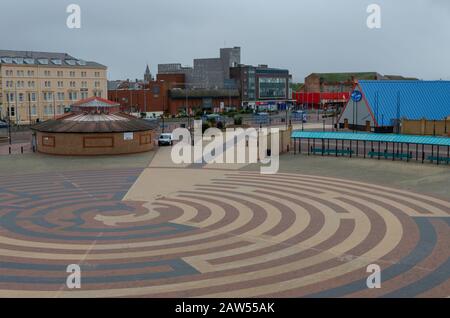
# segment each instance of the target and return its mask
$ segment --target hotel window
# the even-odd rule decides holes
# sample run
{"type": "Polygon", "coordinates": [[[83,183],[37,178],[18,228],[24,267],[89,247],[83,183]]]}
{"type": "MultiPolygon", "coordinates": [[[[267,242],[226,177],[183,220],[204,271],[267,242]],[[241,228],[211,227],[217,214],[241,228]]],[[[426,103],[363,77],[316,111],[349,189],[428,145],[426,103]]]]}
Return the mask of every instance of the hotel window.
{"type": "Polygon", "coordinates": [[[98,81],[97,81],[94,83],[94,87],[97,88],[101,87],[100,86],[100,82],[98,81]]]}
{"type": "Polygon", "coordinates": [[[10,117],[14,117],[15,115],[15,108],[16,107],[12,106],[6,110],[8,111],[10,117]]]}
{"type": "Polygon", "coordinates": [[[88,76],[87,75],[87,72],[81,72],[81,76],[84,77],[88,76]]]}
{"type": "Polygon", "coordinates": [[[52,99],[52,93],[50,92],[44,92],[43,95],[45,101],[51,101],[52,99]]]}
{"type": "Polygon", "coordinates": [[[69,92],[69,99],[72,100],[77,100],[77,92],[69,92]]]}
{"type": "Polygon", "coordinates": [[[74,71],[70,71],[70,74],[69,72],[70,77],[75,77],[75,72],[74,71]]]}
{"type": "Polygon", "coordinates": [[[88,93],[86,92],[81,92],[81,99],[85,99],[88,98],[88,93]]]}
{"type": "Polygon", "coordinates": [[[63,77],[63,71],[57,71],[57,76],[59,77],[63,77]]]}
{"type": "Polygon", "coordinates": [[[44,71],[44,75],[47,76],[51,76],[51,72],[49,71],[44,71]]]}
{"type": "Polygon", "coordinates": [[[63,87],[63,81],[58,81],[57,84],[58,87],[61,88],[63,87]]]}
{"type": "Polygon", "coordinates": [[[7,101],[9,102],[13,102],[14,100],[14,93],[10,93],[8,94],[7,95],[7,101]]]}
{"type": "Polygon", "coordinates": [[[31,101],[36,101],[36,93],[32,92],[34,93],[31,93],[31,101]]]}
{"type": "Polygon", "coordinates": [[[33,105],[31,109],[31,114],[32,116],[36,116],[37,114],[37,110],[35,105],[33,105]]]}
{"type": "Polygon", "coordinates": [[[48,108],[48,114],[52,115],[53,113],[53,107],[50,105],[48,108]]]}
{"type": "Polygon", "coordinates": [[[19,93],[19,101],[22,102],[24,101],[24,94],[23,93],[19,93]]]}
{"type": "Polygon", "coordinates": [[[82,81],[81,83],[81,87],[83,88],[87,88],[88,86],[87,87],[87,82],[86,81],[82,81]]]}
{"type": "Polygon", "coordinates": [[[48,106],[44,106],[44,115],[48,115],[48,106]]]}
{"type": "Polygon", "coordinates": [[[95,72],[95,77],[100,77],[100,72],[95,72]]]}

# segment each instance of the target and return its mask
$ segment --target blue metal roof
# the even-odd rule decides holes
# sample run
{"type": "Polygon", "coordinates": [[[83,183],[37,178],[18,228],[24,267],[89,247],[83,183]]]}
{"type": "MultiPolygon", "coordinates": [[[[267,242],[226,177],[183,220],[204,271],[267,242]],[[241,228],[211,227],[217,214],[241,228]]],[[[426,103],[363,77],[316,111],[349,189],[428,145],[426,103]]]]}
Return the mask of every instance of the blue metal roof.
{"type": "Polygon", "coordinates": [[[377,142],[385,142],[417,144],[446,146],[450,146],[450,138],[446,137],[419,136],[411,135],[385,134],[362,133],[340,132],[312,132],[294,131],[291,136],[291,138],[298,139],[316,139],[345,140],[377,142]]]}
{"type": "Polygon", "coordinates": [[[386,80],[381,81],[361,80],[358,83],[368,103],[379,126],[392,126],[392,120],[405,118],[413,120],[418,120],[424,118],[431,120],[441,120],[450,115],[450,81],[417,81],[413,80],[395,81],[386,80]]]}

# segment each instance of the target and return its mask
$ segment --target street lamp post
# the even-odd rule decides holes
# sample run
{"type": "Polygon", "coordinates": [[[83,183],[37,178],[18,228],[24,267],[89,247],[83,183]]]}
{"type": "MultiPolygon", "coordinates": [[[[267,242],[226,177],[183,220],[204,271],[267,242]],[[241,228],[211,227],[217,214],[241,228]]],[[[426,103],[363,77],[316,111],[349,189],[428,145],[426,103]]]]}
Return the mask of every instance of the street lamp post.
{"type": "Polygon", "coordinates": [[[32,123],[31,116],[31,94],[32,93],[28,92],[28,113],[29,123],[30,127],[32,123]]]}
{"type": "Polygon", "coordinates": [[[11,115],[10,98],[10,94],[8,91],[7,96],[7,101],[8,107],[7,105],[8,111],[8,133],[9,145],[13,144],[12,143],[11,125],[11,115]]]}
{"type": "Polygon", "coordinates": [[[289,110],[290,110],[288,105],[286,102],[286,131],[288,128],[289,114],[289,110]]]}
{"type": "Polygon", "coordinates": [[[56,93],[52,92],[53,106],[53,118],[56,119],[56,103],[55,94],[56,93]]]}

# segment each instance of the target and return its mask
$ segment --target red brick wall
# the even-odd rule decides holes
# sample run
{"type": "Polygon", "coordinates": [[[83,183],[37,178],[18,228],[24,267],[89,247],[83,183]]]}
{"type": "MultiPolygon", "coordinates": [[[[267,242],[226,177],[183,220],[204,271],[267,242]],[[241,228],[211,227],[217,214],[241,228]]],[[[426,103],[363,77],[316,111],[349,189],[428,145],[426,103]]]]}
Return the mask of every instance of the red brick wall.
{"type": "Polygon", "coordinates": [[[185,87],[184,82],[185,84],[185,75],[183,74],[157,74],[157,80],[158,82],[163,81],[168,84],[170,88],[183,88],[185,87]]]}
{"type": "Polygon", "coordinates": [[[112,90],[108,91],[108,99],[120,103],[122,111],[129,112],[129,111],[142,112],[159,112],[168,111],[168,84],[161,82],[151,82],[147,90],[112,90]]]}

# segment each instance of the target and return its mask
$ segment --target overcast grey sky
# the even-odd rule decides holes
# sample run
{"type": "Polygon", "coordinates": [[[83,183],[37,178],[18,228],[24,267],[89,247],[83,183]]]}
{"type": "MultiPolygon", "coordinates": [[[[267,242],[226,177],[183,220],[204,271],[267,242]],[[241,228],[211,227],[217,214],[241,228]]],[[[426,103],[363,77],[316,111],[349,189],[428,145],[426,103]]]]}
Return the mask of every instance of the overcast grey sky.
{"type": "Polygon", "coordinates": [[[191,66],[193,58],[218,56],[220,46],[242,46],[242,62],[248,64],[263,64],[290,69],[296,81],[301,81],[310,72],[375,71],[385,74],[397,74],[428,79],[450,79],[450,0],[157,0],[19,0],[11,1],[1,0],[0,39],[0,49],[66,52],[76,57],[103,63],[109,67],[109,79],[142,78],[146,63],[150,65],[152,72],[156,73],[158,63],[178,62],[191,66]],[[72,3],[80,4],[82,12],[82,29],[67,29],[66,24],[66,6],[72,3]],[[380,4],[382,11],[382,29],[372,30],[366,26],[367,6],[372,3],[380,4]]]}

